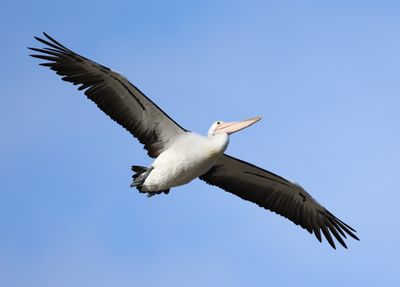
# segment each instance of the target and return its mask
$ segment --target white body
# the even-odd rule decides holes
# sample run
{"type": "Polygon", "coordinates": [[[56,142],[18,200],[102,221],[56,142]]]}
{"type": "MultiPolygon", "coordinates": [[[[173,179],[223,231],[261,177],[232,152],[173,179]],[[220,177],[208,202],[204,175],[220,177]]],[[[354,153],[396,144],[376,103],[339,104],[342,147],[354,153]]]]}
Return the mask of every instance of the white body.
{"type": "Polygon", "coordinates": [[[224,133],[207,137],[188,132],[183,135],[178,137],[169,148],[160,154],[154,161],[152,165],[153,168],[141,187],[141,191],[147,191],[151,192],[165,190],[175,186],[183,185],[202,175],[210,169],[218,158],[223,154],[226,149],[229,142],[228,134],[224,133]]]}

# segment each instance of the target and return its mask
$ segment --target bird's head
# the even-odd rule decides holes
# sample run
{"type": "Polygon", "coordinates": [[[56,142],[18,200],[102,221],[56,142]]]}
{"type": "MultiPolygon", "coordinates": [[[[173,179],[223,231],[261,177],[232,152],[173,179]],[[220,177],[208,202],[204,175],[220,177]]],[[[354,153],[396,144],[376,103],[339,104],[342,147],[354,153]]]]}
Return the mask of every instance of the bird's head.
{"type": "Polygon", "coordinates": [[[217,121],[213,123],[208,132],[208,137],[214,136],[220,134],[225,134],[229,135],[236,132],[248,127],[262,119],[258,116],[246,120],[234,122],[231,122],[217,121]]]}

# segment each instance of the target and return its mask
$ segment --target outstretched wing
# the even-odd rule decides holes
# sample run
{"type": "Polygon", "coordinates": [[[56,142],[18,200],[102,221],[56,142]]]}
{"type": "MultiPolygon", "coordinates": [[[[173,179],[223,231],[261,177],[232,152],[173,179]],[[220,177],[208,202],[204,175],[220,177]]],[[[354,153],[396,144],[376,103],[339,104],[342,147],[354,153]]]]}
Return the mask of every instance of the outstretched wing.
{"type": "Polygon", "coordinates": [[[209,171],[199,178],[203,180],[209,184],[217,186],[242,198],[285,217],[310,232],[315,234],[316,238],[321,242],[321,230],[324,235],[332,247],[335,248],[335,244],[332,238],[331,233],[346,249],[347,247],[343,239],[347,234],[355,239],[359,240],[355,234],[355,230],[337,218],[320,204],[308,193],[300,186],[285,179],[277,175],[245,162],[226,155],[223,155],[209,171]]]}
{"type": "Polygon", "coordinates": [[[46,34],[47,33],[43,33],[47,40],[36,37],[34,38],[47,46],[43,49],[33,48],[28,48],[39,53],[30,56],[48,61],[39,65],[48,67],[56,72],[64,80],[79,86],[78,90],[84,90],[85,95],[94,102],[105,113],[121,125],[140,141],[148,151],[148,154],[152,157],[156,157],[170,145],[176,137],[186,131],[175,122],[137,88],[121,75],[109,69],[70,50],[46,34]]]}

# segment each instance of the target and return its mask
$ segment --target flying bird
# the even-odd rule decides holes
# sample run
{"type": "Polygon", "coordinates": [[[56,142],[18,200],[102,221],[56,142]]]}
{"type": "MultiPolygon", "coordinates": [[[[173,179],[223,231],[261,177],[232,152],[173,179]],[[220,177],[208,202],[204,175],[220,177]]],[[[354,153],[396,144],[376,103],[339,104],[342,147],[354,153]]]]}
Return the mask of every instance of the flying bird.
{"type": "Polygon", "coordinates": [[[198,177],[207,183],[218,187],[239,197],[285,217],[315,235],[318,240],[322,241],[321,232],[332,247],[336,249],[333,236],[343,247],[347,248],[344,238],[348,235],[357,240],[356,231],[331,213],[299,185],[273,173],[224,153],[229,143],[229,135],[248,127],[259,121],[262,117],[256,117],[241,121],[233,122],[216,121],[210,126],[207,137],[185,130],[172,119],[136,87],[120,74],[74,52],[58,42],[44,32],[45,38],[34,37],[46,47],[42,48],[28,48],[38,53],[29,56],[47,61],[39,64],[54,70],[65,81],[78,85],[78,90],[83,90],[85,95],[112,119],[118,123],[140,141],[154,160],[150,167],[132,166],[133,180],[131,186],[150,196],[162,193],[167,194],[172,187],[186,184],[198,177]]]}

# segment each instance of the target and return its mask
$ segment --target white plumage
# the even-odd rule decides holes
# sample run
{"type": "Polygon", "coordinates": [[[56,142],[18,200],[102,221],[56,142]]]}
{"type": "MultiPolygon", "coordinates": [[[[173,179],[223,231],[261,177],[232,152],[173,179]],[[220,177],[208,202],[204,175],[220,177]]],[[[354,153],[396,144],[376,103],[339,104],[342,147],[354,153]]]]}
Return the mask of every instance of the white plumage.
{"type": "Polygon", "coordinates": [[[185,184],[207,172],[211,168],[215,162],[224,152],[228,145],[229,139],[227,134],[210,135],[206,137],[195,133],[187,132],[176,139],[169,148],[160,154],[154,161],[152,165],[153,168],[141,187],[141,191],[151,192],[169,189],[169,188],[185,184]]]}

